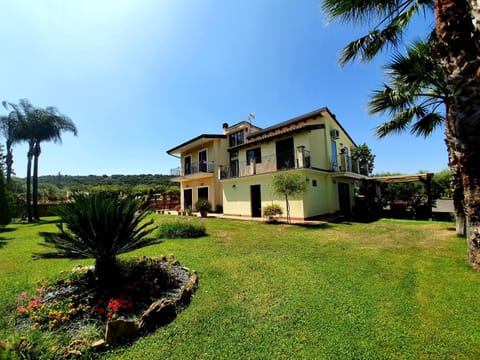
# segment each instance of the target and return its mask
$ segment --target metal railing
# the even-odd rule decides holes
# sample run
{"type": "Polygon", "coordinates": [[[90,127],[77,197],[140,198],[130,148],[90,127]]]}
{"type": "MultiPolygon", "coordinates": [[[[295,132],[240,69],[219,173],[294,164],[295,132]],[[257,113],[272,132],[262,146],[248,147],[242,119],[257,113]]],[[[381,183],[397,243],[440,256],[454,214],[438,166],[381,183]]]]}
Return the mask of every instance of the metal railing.
{"type": "Polygon", "coordinates": [[[249,162],[245,161],[240,161],[234,166],[219,166],[219,179],[225,179],[262,174],[283,170],[298,168],[310,168],[311,164],[310,157],[310,151],[304,150],[301,152],[296,152],[292,151],[281,153],[277,155],[273,155],[261,157],[259,160],[253,158],[249,162]]]}
{"type": "Polygon", "coordinates": [[[361,162],[357,159],[354,159],[350,156],[345,154],[340,154],[331,159],[331,170],[335,172],[350,172],[365,175],[369,175],[368,164],[365,162],[361,162]]]}
{"type": "Polygon", "coordinates": [[[214,173],[214,161],[207,161],[205,162],[194,162],[184,165],[184,167],[178,167],[170,170],[170,175],[177,176],[185,176],[192,175],[200,173],[214,173]]]}

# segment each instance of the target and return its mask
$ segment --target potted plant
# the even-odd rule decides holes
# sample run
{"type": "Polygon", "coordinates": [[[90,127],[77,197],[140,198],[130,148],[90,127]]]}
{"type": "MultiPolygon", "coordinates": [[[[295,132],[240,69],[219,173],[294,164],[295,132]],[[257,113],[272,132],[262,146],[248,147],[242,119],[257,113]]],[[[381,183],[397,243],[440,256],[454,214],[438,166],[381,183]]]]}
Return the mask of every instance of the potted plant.
{"type": "Polygon", "coordinates": [[[270,204],[272,205],[268,205],[263,208],[263,215],[264,217],[268,217],[268,222],[275,222],[277,217],[283,215],[283,210],[281,206],[277,204],[270,204]]]}
{"type": "Polygon", "coordinates": [[[211,203],[206,199],[199,199],[195,204],[195,210],[200,212],[202,218],[203,217],[207,217],[208,212],[211,211],[211,203]]]}

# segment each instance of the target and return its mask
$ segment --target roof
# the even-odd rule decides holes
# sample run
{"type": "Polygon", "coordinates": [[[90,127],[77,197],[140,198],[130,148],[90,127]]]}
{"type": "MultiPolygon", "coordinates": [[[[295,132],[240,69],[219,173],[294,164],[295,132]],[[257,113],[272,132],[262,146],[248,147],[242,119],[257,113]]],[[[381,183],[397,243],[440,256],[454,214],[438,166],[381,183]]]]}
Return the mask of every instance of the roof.
{"type": "Polygon", "coordinates": [[[434,174],[432,173],[424,173],[426,174],[406,175],[396,175],[390,176],[372,177],[368,179],[370,180],[385,183],[403,183],[419,181],[426,181],[432,178],[434,174]]]}
{"type": "Polygon", "coordinates": [[[293,124],[313,118],[319,116],[324,116],[324,113],[326,113],[333,119],[336,124],[345,134],[355,147],[357,146],[355,142],[346,131],[343,127],[337,120],[335,114],[331,113],[331,112],[327,107],[323,107],[313,111],[293,118],[288,120],[252,133],[246,136],[249,139],[266,134],[284,127],[287,127],[293,124]]]}
{"type": "Polygon", "coordinates": [[[166,151],[170,155],[182,152],[182,148],[184,151],[186,147],[193,147],[200,144],[210,140],[218,139],[222,139],[226,138],[226,135],[216,134],[202,134],[175,147],[169,150],[166,151]]]}
{"type": "Polygon", "coordinates": [[[325,107],[313,111],[305,114],[304,114],[283,122],[277,124],[263,129],[252,133],[247,136],[247,138],[251,138],[253,137],[260,136],[269,132],[274,131],[280,128],[289,126],[298,122],[306,120],[311,118],[314,117],[322,115],[323,112],[328,111],[329,113],[329,110],[325,107]]]}

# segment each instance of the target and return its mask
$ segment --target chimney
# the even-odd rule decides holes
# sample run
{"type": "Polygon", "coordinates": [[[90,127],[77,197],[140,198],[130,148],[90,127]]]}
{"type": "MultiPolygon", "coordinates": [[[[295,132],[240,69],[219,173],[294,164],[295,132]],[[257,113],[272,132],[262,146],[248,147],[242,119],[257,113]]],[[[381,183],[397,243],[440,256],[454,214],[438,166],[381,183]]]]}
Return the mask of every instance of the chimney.
{"type": "Polygon", "coordinates": [[[225,135],[227,132],[228,127],[228,123],[223,123],[222,127],[223,125],[223,131],[225,135]]]}

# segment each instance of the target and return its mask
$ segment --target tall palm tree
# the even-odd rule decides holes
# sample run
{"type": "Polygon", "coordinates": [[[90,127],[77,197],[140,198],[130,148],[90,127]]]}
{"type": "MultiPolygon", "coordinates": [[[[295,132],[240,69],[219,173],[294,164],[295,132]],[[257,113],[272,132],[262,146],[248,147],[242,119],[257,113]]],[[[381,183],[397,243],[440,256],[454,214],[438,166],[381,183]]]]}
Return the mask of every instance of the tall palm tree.
{"type": "Polygon", "coordinates": [[[437,47],[440,63],[446,77],[446,82],[451,98],[449,106],[447,132],[448,136],[447,140],[457,156],[458,167],[462,176],[464,195],[464,208],[466,216],[467,230],[468,259],[473,268],[480,269],[480,167],[478,161],[480,153],[480,78],[479,74],[480,64],[480,4],[473,0],[436,0],[435,4],[436,22],[436,32],[439,43],[437,47]]]}
{"type": "Polygon", "coordinates": [[[48,107],[45,109],[38,109],[37,115],[38,117],[38,122],[36,128],[36,137],[33,149],[33,155],[34,159],[33,168],[33,189],[32,193],[33,201],[33,215],[35,219],[39,219],[38,206],[38,163],[41,152],[41,143],[52,141],[56,143],[61,143],[62,139],[60,135],[64,132],[70,132],[77,136],[77,128],[71,119],[59,113],[57,109],[53,107],[48,107]]]}
{"type": "Polygon", "coordinates": [[[61,142],[61,134],[66,131],[70,131],[77,136],[77,129],[71,119],[59,113],[57,109],[53,107],[48,107],[45,109],[34,107],[27,99],[23,99],[17,104],[10,104],[14,110],[20,122],[17,138],[21,140],[25,140],[28,144],[27,161],[27,208],[28,220],[32,221],[39,218],[38,209],[38,162],[41,151],[41,143],[47,141],[61,142]],[[33,162],[33,182],[32,179],[32,160],[33,162]],[[33,209],[31,205],[33,199],[33,209]]]}
{"type": "MultiPolygon", "coordinates": [[[[385,65],[386,73],[390,81],[379,90],[375,90],[368,105],[371,114],[388,114],[390,119],[376,128],[376,134],[379,139],[394,133],[401,133],[408,131],[414,135],[426,138],[432,134],[434,130],[447,125],[445,114],[448,110],[448,92],[444,75],[434,51],[436,44],[435,38],[428,41],[416,42],[407,48],[406,56],[397,52],[391,61],[385,65]]],[[[456,229],[458,236],[465,236],[465,216],[463,208],[463,187],[454,150],[447,141],[447,148],[449,156],[449,164],[451,172],[452,196],[454,203],[457,224],[456,229]]]]}
{"type": "Polygon", "coordinates": [[[477,161],[480,149],[480,3],[475,0],[387,0],[383,1],[365,0],[360,1],[350,0],[324,0],[323,8],[332,17],[348,22],[360,22],[366,24],[377,23],[371,33],[362,39],[353,42],[343,50],[341,62],[349,61],[360,55],[362,60],[368,60],[374,56],[386,45],[396,45],[405,30],[405,26],[412,17],[407,16],[420,8],[427,9],[434,6],[436,19],[435,30],[438,41],[436,49],[445,78],[449,99],[446,121],[446,141],[456,155],[455,159],[462,179],[464,195],[464,210],[466,217],[466,229],[469,263],[475,268],[480,269],[480,206],[480,167],[477,161]],[[388,23],[382,30],[378,30],[384,23],[388,23]]]}
{"type": "MultiPolygon", "coordinates": [[[[14,174],[13,169],[13,145],[19,141],[18,134],[19,120],[15,111],[11,111],[8,116],[0,116],[0,130],[3,135],[5,139],[5,143],[6,159],[5,163],[6,165],[6,182],[8,187],[12,186],[11,185],[11,176],[14,174]]],[[[4,100],[2,103],[4,107],[8,110],[10,105],[4,100]]]]}

